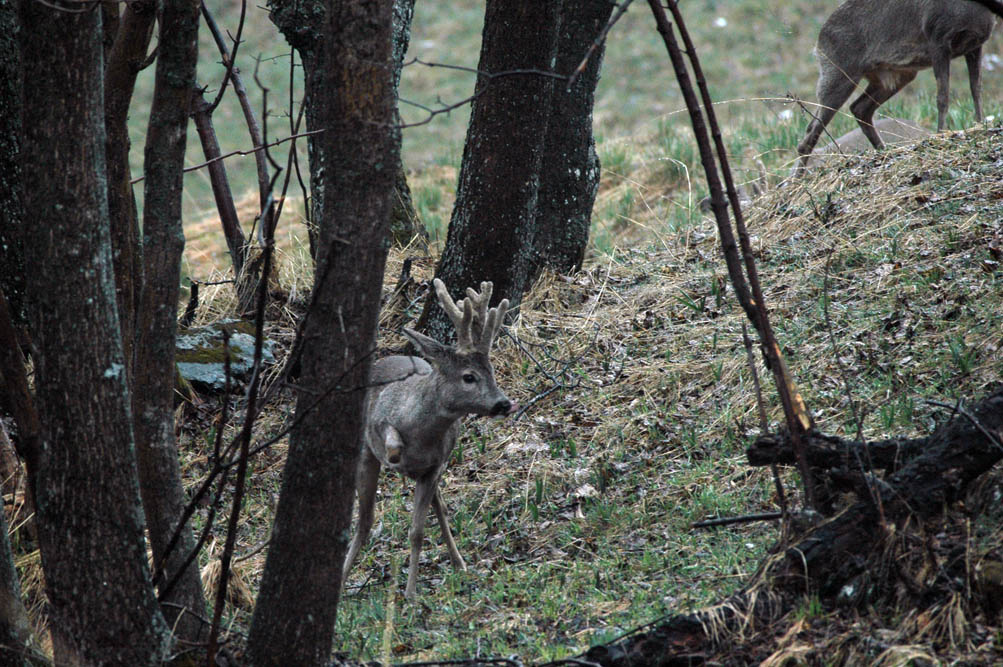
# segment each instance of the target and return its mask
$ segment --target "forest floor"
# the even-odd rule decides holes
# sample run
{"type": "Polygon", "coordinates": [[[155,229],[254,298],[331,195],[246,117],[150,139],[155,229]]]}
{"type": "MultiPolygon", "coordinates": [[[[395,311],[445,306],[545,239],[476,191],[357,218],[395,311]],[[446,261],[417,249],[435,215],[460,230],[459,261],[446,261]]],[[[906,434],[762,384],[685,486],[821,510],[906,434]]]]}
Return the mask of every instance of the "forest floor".
{"type": "MultiPolygon", "coordinates": [[[[733,301],[713,223],[695,205],[707,191],[678,89],[646,8],[637,2],[611,34],[594,115],[603,174],[585,268],[575,275],[543,275],[493,352],[499,386],[527,409],[514,419],[467,421],[441,489],[468,572],[454,572],[431,520],[419,573],[419,601],[403,601],[411,486],[388,474],[381,482],[374,533],[349,579],[339,611],[336,644],[350,659],[400,662],[511,656],[534,662],[569,657],[669,615],[704,608],[749,585],[779,536],[776,524],[754,523],[712,530],[692,530],[693,520],[776,510],[775,486],[767,469],[746,466],[744,448],[760,431],[755,391],[742,340],[743,315],[733,301]]],[[[807,121],[787,94],[813,101],[816,69],[809,53],[828,8],[812,1],[682,2],[714,94],[738,180],[752,179],[762,161],[772,188],[746,211],[767,305],[789,367],[821,432],[867,438],[927,434],[951,414],[935,402],[974,401],[1001,384],[1003,361],[1003,136],[998,118],[1003,79],[999,74],[1000,30],[987,45],[984,98],[990,121],[980,129],[953,131],[879,154],[833,159],[800,182],[781,184],[807,121]]],[[[972,585],[977,569],[1003,561],[1003,473],[996,469],[975,486],[963,505],[916,533],[928,559],[912,570],[907,585],[923,585],[923,571],[964,558],[967,575],[950,595],[934,595],[923,610],[881,604],[836,611],[812,595],[769,628],[746,628],[747,648],[719,660],[730,664],[991,664],[1003,651],[1003,624],[975,603],[972,585]]],[[[406,131],[404,156],[419,215],[432,234],[432,251],[395,247],[386,270],[385,293],[393,288],[406,258],[418,283],[431,277],[452,208],[466,122],[462,109],[406,131]]],[[[287,449],[284,439],[253,459],[226,622],[236,647],[249,622],[287,449]]],[[[419,2],[409,56],[476,67],[483,3],[464,0],[442,6],[419,2]]],[[[268,330],[282,363],[311,284],[300,197],[291,196],[279,228],[279,281],[289,300],[273,308],[268,330]]],[[[247,80],[254,71],[273,90],[264,106],[272,128],[285,128],[289,50],[262,10],[249,8],[242,65],[247,80]]],[[[226,276],[225,248],[203,174],[185,177],[186,275],[204,281],[226,276]]],[[[219,399],[205,395],[201,403],[178,409],[184,479],[190,489],[206,474],[219,399]]],[[[473,74],[415,64],[404,69],[402,97],[429,105],[469,96],[473,74]]],[[[934,80],[929,70],[882,108],[883,113],[935,126],[934,80]]],[[[380,347],[399,347],[398,329],[416,317],[423,295],[416,289],[408,306],[381,314],[380,347]]],[[[225,99],[216,120],[224,152],[247,146],[233,101],[225,99]]],[[[228,285],[204,287],[199,323],[233,314],[228,285]]],[[[956,62],[949,129],[973,124],[964,77],[956,62]]],[[[257,442],[280,430],[292,413],[288,391],[257,423],[257,442]]],[[[255,189],[251,159],[228,160],[236,193],[255,189]]],[[[201,561],[206,587],[215,587],[222,528],[201,561]]],[[[779,404],[760,364],[770,431],[782,422],[779,404]]],[[[200,81],[218,79],[220,59],[203,43],[200,81]]],[[[230,0],[207,1],[231,32],[239,6],[230,0]]],[[[797,475],[783,470],[782,483],[794,503],[801,497],[797,475]]],[[[132,155],[140,172],[143,128],[137,111],[132,155]]],[[[254,195],[238,205],[248,229],[257,211],[254,195]]],[[[833,137],[853,127],[845,112],[831,125],[833,137]]],[[[188,161],[202,162],[192,136],[188,161]]],[[[405,110],[408,122],[422,121],[421,111],[405,110]]]]}

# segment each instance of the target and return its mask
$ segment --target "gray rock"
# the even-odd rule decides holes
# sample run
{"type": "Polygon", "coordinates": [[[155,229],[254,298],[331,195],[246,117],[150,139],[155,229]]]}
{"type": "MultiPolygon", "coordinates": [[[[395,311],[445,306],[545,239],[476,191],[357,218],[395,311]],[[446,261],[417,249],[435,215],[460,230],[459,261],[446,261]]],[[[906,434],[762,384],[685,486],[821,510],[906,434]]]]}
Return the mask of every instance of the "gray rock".
{"type": "MultiPolygon", "coordinates": [[[[231,371],[231,382],[247,380],[253,367],[254,343],[254,326],[246,321],[230,319],[217,322],[206,326],[181,330],[178,334],[176,344],[176,360],[179,373],[197,389],[215,391],[222,391],[225,385],[223,330],[230,331],[229,343],[231,371]]],[[[274,364],[273,341],[264,339],[262,351],[263,364],[274,364]]]]}

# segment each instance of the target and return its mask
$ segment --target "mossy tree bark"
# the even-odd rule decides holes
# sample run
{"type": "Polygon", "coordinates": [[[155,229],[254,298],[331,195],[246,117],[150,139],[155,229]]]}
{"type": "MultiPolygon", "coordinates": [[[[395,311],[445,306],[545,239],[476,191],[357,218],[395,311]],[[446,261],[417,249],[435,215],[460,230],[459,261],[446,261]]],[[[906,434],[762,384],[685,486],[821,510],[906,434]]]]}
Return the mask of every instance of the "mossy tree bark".
{"type": "MultiPolygon", "coordinates": [[[[599,79],[604,50],[602,45],[594,51],[586,66],[570,90],[563,81],[556,81],[552,95],[536,215],[538,226],[530,284],[544,267],[566,274],[581,268],[588,240],[592,210],[600,182],[600,163],[596,152],[592,126],[595,91],[599,79]]],[[[588,0],[581,2],[565,0],[560,25],[556,71],[564,76],[573,73],[609,20],[614,5],[607,0],[588,0]]]]}
{"type": "Polygon", "coordinates": [[[33,174],[32,187],[26,189],[24,229],[29,317],[34,343],[36,400],[41,423],[41,445],[29,474],[37,509],[37,529],[49,603],[54,656],[57,664],[155,664],[166,655],[169,632],[154,594],[146,556],[131,416],[116,301],[108,215],[104,131],[101,13],[96,11],[69,13],[35,2],[21,3],[24,110],[23,172],[33,174]]]}
{"type": "MultiPolygon", "coordinates": [[[[292,47],[298,51],[303,61],[305,89],[307,130],[312,131],[323,127],[320,121],[323,111],[316,102],[324,93],[319,89],[323,84],[324,67],[323,30],[326,11],[322,0],[269,0],[270,17],[292,47]]],[[[325,165],[325,156],[321,148],[323,138],[317,134],[307,137],[308,156],[310,167],[310,200],[308,210],[308,227],[311,255],[316,261],[318,222],[323,218],[325,165]]],[[[398,156],[391,231],[396,242],[405,243],[416,235],[423,236],[427,235],[414,209],[403,164],[398,156]]],[[[393,87],[395,107],[400,73],[410,37],[410,29],[415,0],[395,0],[393,18],[393,48],[390,62],[394,72],[393,87]]]]}
{"type": "MultiPolygon", "coordinates": [[[[538,225],[536,213],[554,79],[534,72],[495,77],[500,73],[513,70],[551,71],[556,55],[561,3],[511,0],[487,0],[478,78],[460,172],[456,201],[444,249],[436,274],[455,296],[487,279],[494,282],[493,304],[508,297],[512,308],[517,308],[531,276],[538,225]]],[[[451,322],[435,299],[430,298],[421,322],[430,336],[444,342],[454,336],[451,322]]]]}
{"type": "Polygon", "coordinates": [[[181,218],[184,159],[189,116],[195,79],[200,0],[166,0],[159,19],[160,31],[154,89],[144,158],[143,281],[136,327],[136,361],[134,371],[133,404],[140,485],[155,565],[165,571],[159,581],[164,615],[178,636],[194,643],[200,639],[205,603],[197,561],[181,571],[194,543],[190,525],[183,526],[176,546],[168,552],[171,539],[179,524],[185,504],[174,425],[174,363],[181,260],[185,242],[181,218]],[[177,584],[168,592],[163,585],[177,577],[177,584]]]}
{"type": "Polygon", "coordinates": [[[323,153],[325,190],[339,195],[325,202],[318,232],[314,303],[305,328],[296,427],[292,433],[271,541],[250,632],[247,653],[250,665],[324,664],[329,660],[341,583],[341,571],[350,533],[357,461],[361,444],[365,390],[373,351],[387,248],[387,233],[400,135],[389,130],[396,116],[389,63],[391,0],[377,3],[345,0],[329,4],[324,43],[324,67],[314,103],[325,131],[319,143],[323,153]]]}

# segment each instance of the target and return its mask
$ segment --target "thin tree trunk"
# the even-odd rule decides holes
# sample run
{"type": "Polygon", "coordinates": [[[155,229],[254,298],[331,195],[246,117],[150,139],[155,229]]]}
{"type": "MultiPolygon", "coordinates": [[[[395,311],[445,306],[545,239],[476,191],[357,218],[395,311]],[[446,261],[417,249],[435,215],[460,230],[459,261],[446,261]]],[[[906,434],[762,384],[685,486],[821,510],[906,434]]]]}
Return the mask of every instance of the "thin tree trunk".
{"type": "Polygon", "coordinates": [[[252,665],[325,664],[329,659],[341,582],[341,571],[350,532],[356,466],[360,449],[364,399],[380,303],[394,172],[385,166],[396,164],[400,133],[393,132],[394,108],[389,63],[391,0],[376,3],[353,0],[333,4],[327,17],[324,82],[318,89],[325,95],[313,101],[327,130],[323,135],[324,162],[340,167],[325,173],[325,188],[339,196],[325,203],[318,237],[315,300],[306,325],[297,409],[298,427],[292,432],[271,542],[249,636],[247,654],[252,665]]]}
{"type": "Polygon", "coordinates": [[[130,141],[128,131],[128,114],[137,76],[146,57],[155,19],[156,3],[151,0],[138,0],[125,6],[108,55],[104,79],[106,146],[108,173],[108,200],[117,301],[128,378],[131,382],[134,358],[135,319],[139,306],[138,300],[142,285],[142,254],[140,245],[137,208],[132,188],[129,164],[130,141]]]}
{"type": "MultiPolygon", "coordinates": [[[[133,406],[136,416],[136,438],[141,492],[156,566],[163,566],[167,582],[180,570],[194,545],[190,525],[183,528],[178,546],[169,553],[165,551],[179,523],[185,504],[174,426],[173,398],[174,358],[178,308],[181,258],[184,247],[181,213],[182,181],[188,119],[195,80],[200,1],[196,0],[166,0],[161,16],[156,76],[144,160],[145,179],[143,229],[144,278],[138,318],[133,406]]],[[[196,561],[189,565],[174,588],[163,601],[163,614],[178,636],[193,642],[200,639],[205,602],[196,561]]]]}
{"type": "MultiPolygon", "coordinates": [[[[396,169],[395,188],[390,225],[390,234],[396,246],[405,246],[418,236],[420,246],[427,250],[428,235],[415,210],[402,159],[399,158],[396,169]]],[[[415,0],[395,0],[393,8],[393,38],[392,47],[393,89],[395,104],[398,110],[397,121],[400,124],[399,109],[399,84],[405,56],[410,42],[411,26],[414,12],[415,0]]]]}
{"type": "MultiPolygon", "coordinates": [[[[476,90],[480,95],[474,101],[464,151],[456,200],[444,249],[436,274],[456,294],[487,279],[494,282],[493,303],[508,297],[512,308],[517,308],[530,276],[537,228],[536,210],[549,114],[539,101],[551,99],[554,78],[531,72],[492,78],[492,74],[519,69],[550,71],[555,57],[561,5],[556,2],[524,2],[520,0],[488,0],[476,90]]],[[[443,342],[453,335],[451,323],[435,299],[430,299],[422,320],[428,334],[443,342]]]]}
{"type": "MultiPolygon", "coordinates": [[[[228,178],[224,161],[219,159],[222,154],[209,111],[209,104],[204,98],[200,89],[196,87],[193,91],[193,117],[206,161],[210,162],[207,168],[212,189],[227,246],[230,254],[235,276],[239,286],[244,263],[247,241],[240,224],[228,178]]],[[[253,300],[254,284],[251,284],[248,293],[239,295],[240,312],[244,311],[249,303],[253,300]]]]}
{"type": "Polygon", "coordinates": [[[34,348],[36,397],[41,426],[41,445],[37,463],[29,473],[36,499],[39,542],[49,602],[54,655],[57,664],[153,664],[165,657],[169,630],[156,602],[147,564],[127,382],[116,305],[106,189],[100,12],[68,13],[34,2],[21,3],[25,114],[23,170],[33,175],[32,187],[26,189],[24,230],[28,291],[34,348]]]}
{"type": "MultiPolygon", "coordinates": [[[[600,182],[600,163],[595,148],[592,113],[604,50],[602,45],[596,49],[570,91],[562,80],[554,83],[541,175],[541,183],[536,212],[539,228],[537,232],[535,257],[530,282],[546,267],[565,273],[580,270],[588,241],[592,210],[600,182]]],[[[614,4],[606,0],[588,0],[584,2],[564,0],[558,42],[556,71],[567,76],[575,71],[588,49],[600,35],[611,15],[614,4]]]]}

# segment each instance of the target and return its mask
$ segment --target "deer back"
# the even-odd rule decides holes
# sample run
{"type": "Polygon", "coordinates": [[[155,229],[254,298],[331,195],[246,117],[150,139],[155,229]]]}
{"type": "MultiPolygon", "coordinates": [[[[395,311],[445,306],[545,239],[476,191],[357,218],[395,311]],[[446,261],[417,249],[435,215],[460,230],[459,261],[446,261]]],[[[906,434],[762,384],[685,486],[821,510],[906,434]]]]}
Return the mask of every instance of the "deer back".
{"type": "Polygon", "coordinates": [[[830,15],[820,31],[817,48],[820,60],[828,60],[852,76],[865,76],[877,70],[911,69],[916,70],[933,66],[931,45],[949,46],[952,58],[967,53],[987,40],[995,24],[995,16],[987,9],[973,2],[961,0],[892,0],[881,2],[870,0],[847,0],[830,15]]]}

